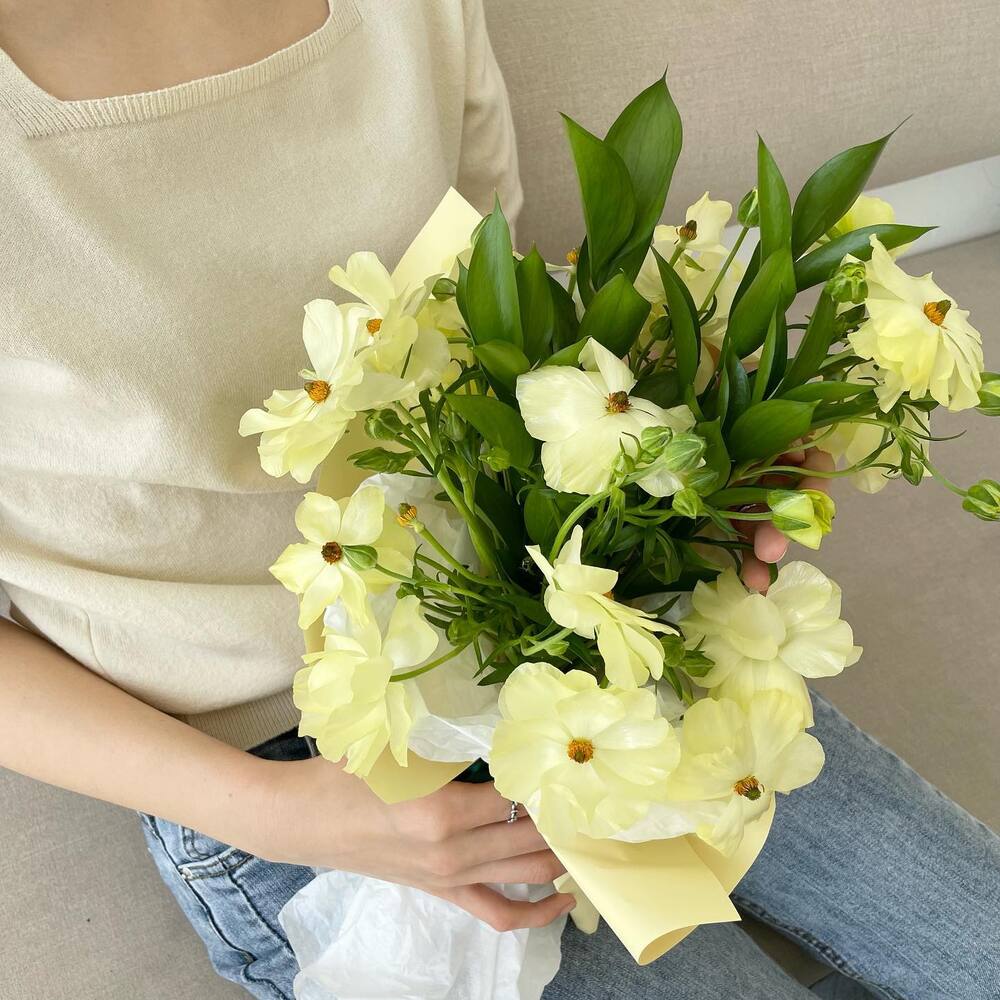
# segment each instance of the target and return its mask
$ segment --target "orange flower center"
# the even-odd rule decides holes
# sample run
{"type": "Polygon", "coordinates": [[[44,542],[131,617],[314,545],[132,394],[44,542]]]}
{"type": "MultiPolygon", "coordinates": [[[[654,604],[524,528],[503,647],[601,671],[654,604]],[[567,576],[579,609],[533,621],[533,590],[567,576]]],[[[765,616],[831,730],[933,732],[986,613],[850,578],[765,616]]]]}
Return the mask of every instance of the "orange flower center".
{"type": "Polygon", "coordinates": [[[331,387],[329,383],[323,380],[313,380],[305,383],[304,387],[307,394],[314,402],[321,403],[325,401],[330,395],[331,387]]]}
{"type": "Polygon", "coordinates": [[[335,564],[343,558],[343,550],[340,544],[335,541],[329,541],[322,546],[321,554],[326,563],[335,564]]]}
{"type": "Polygon", "coordinates": [[[681,239],[689,242],[697,237],[697,221],[692,219],[687,221],[684,225],[679,228],[678,234],[681,239]]]}
{"type": "Polygon", "coordinates": [[[763,787],[755,776],[749,775],[736,782],[733,787],[733,791],[737,794],[747,798],[751,801],[755,801],[759,799],[763,793],[763,787]]]}
{"type": "Polygon", "coordinates": [[[923,305],[923,312],[931,322],[938,326],[942,325],[951,306],[951,301],[946,299],[935,302],[928,302],[923,305]]]}
{"type": "Polygon", "coordinates": [[[579,249],[573,248],[566,253],[566,262],[572,266],[577,266],[579,259],[579,249]]]}
{"type": "Polygon", "coordinates": [[[567,754],[569,758],[577,763],[581,764],[589,762],[594,757],[594,747],[592,741],[585,739],[571,739],[567,746],[567,754]]]}
{"type": "Polygon", "coordinates": [[[373,336],[378,333],[382,325],[382,319],[377,317],[368,320],[366,324],[366,328],[369,334],[373,336]]]}
{"type": "Polygon", "coordinates": [[[418,512],[416,506],[404,502],[398,506],[397,521],[401,526],[406,527],[410,526],[416,518],[418,512]]]}
{"type": "Polygon", "coordinates": [[[623,413],[630,409],[631,405],[628,394],[624,391],[619,390],[608,395],[607,402],[607,410],[612,413],[623,413]]]}

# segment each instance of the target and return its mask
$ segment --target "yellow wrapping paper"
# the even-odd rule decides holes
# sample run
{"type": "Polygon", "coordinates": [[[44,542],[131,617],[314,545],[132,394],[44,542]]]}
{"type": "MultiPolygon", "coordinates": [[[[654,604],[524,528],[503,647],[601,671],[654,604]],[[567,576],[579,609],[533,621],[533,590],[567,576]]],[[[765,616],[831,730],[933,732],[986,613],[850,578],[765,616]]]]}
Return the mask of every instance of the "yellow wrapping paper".
{"type": "MultiPolygon", "coordinates": [[[[775,809],[771,809],[747,828],[742,846],[728,859],[692,835],[637,844],[579,836],[570,844],[553,847],[568,873],[640,965],[654,961],[701,924],[735,921],[741,919],[728,896],[759,854],[768,834],[775,809]]],[[[431,275],[449,271],[456,255],[468,246],[470,234],[482,216],[451,188],[397,265],[393,276],[406,285],[421,283],[431,275]]],[[[472,762],[445,763],[429,761],[410,752],[408,767],[402,768],[386,750],[367,777],[368,785],[389,804],[420,798],[446,785],[472,762]]],[[[322,466],[317,489],[336,498],[350,493],[367,473],[351,466],[346,457],[364,446],[362,426],[356,425],[349,444],[343,440],[322,466]]],[[[307,652],[322,650],[322,619],[304,633],[307,652]]]]}

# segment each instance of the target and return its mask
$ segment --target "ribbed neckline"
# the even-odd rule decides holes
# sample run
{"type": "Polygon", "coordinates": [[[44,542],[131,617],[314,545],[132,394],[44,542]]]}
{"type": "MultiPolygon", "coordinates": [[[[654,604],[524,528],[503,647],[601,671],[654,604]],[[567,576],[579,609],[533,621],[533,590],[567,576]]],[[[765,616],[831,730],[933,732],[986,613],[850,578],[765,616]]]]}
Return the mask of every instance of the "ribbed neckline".
{"type": "Polygon", "coordinates": [[[312,33],[260,61],[219,74],[152,91],[102,98],[63,101],[43,90],[22,71],[4,50],[0,49],[0,104],[6,107],[21,129],[29,136],[44,136],[66,131],[135,123],[166,116],[244,93],[298,70],[322,55],[360,23],[362,18],[355,0],[329,0],[329,13],[325,22],[312,33]]]}

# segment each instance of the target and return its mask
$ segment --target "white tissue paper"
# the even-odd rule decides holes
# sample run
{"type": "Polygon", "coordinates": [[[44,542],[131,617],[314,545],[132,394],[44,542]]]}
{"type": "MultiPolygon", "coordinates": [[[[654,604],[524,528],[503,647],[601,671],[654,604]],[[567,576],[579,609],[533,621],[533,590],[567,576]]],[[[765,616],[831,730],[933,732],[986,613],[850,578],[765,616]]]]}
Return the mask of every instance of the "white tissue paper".
{"type": "MultiPolygon", "coordinates": [[[[537,1000],[558,970],[560,959],[560,939],[566,917],[559,918],[546,928],[498,932],[454,905],[416,889],[350,873],[333,871],[322,873],[288,902],[278,917],[301,965],[293,986],[298,1000],[537,1000]]],[[[542,898],[552,890],[534,887],[532,896],[524,885],[498,887],[512,899],[542,898]]]]}

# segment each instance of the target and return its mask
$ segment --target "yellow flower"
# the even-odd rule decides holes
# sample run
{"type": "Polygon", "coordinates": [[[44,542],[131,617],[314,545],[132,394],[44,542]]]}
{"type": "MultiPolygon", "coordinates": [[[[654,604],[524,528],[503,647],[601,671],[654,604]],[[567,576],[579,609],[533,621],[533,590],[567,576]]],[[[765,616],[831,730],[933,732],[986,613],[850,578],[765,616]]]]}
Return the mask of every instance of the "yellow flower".
{"type": "Polygon", "coordinates": [[[691,597],[692,611],[679,623],[689,648],[699,648],[714,664],[698,682],[719,697],[729,697],[746,706],[756,691],[773,688],[783,690],[797,699],[811,724],[811,702],[803,679],[836,675],[859,659],[862,649],[854,645],[852,627],[840,618],[841,589],[816,568],[802,561],[784,564],[766,595],[747,591],[732,568],[723,571],[713,583],[698,582],[691,597]]]}
{"type": "Polygon", "coordinates": [[[664,780],[676,764],[679,753],[677,738],[667,720],[657,717],[655,694],[648,690],[601,689],[593,676],[577,669],[564,674],[547,663],[522,663],[510,676],[502,687],[499,702],[502,717],[494,732],[490,763],[497,790],[505,797],[526,804],[542,832],[553,841],[567,841],[577,832],[592,837],[608,837],[638,821],[647,811],[651,801],[664,797],[664,780]]]}
{"type": "Polygon", "coordinates": [[[688,709],[683,720],[680,763],[667,780],[668,793],[671,800],[698,803],[697,814],[701,817],[696,835],[725,854],[732,854],[742,841],[745,824],[766,812],[776,792],[787,793],[814,780],[824,764],[824,752],[816,738],[802,731],[806,720],[797,700],[778,690],[769,690],[756,693],[743,708],[731,699],[701,699],[688,709]]]}
{"type": "Polygon", "coordinates": [[[583,534],[581,526],[576,526],[552,565],[537,546],[528,546],[526,550],[549,582],[542,599],[553,621],[585,638],[596,638],[605,666],[605,673],[610,682],[622,688],[633,688],[646,682],[650,676],[658,680],[663,674],[664,651],[655,633],[674,631],[671,627],[657,621],[647,613],[619,603],[610,597],[619,578],[615,570],[582,564],[581,552],[583,534]]]}
{"type": "Polygon", "coordinates": [[[362,485],[350,498],[338,501],[317,493],[307,493],[296,511],[296,525],[307,542],[289,545],[269,570],[289,590],[301,596],[299,627],[305,629],[321,616],[326,607],[341,599],[352,618],[361,622],[368,618],[366,599],[368,591],[381,589],[392,583],[391,579],[374,567],[375,561],[392,572],[406,575],[410,572],[415,544],[412,534],[399,526],[387,510],[384,495],[375,485],[362,485]]]}
{"type": "Polygon", "coordinates": [[[263,470],[276,478],[289,472],[297,482],[307,482],[341,437],[358,408],[352,394],[364,376],[364,369],[357,356],[360,316],[353,307],[338,306],[330,300],[316,299],[306,305],[303,326],[303,340],[312,368],[300,372],[305,384],[298,390],[276,390],[264,403],[265,409],[251,409],[243,415],[238,429],[242,436],[262,434],[258,449],[263,470]]]}
{"type": "Polygon", "coordinates": [[[812,489],[798,490],[770,490],[767,495],[767,501],[772,513],[772,522],[776,528],[792,540],[814,550],[819,548],[823,536],[830,532],[835,514],[834,501],[824,492],[812,489]]]}
{"type": "Polygon", "coordinates": [[[567,366],[545,366],[518,377],[516,395],[529,434],[543,442],[541,456],[546,485],[559,491],[592,494],[608,488],[621,448],[635,454],[641,431],[646,427],[665,426],[675,430],[687,430],[694,422],[686,405],[665,410],[652,402],[629,394],[636,380],[627,364],[591,338],[579,353],[583,369],[567,366]]]}
{"type": "Polygon", "coordinates": [[[913,399],[922,399],[928,392],[937,402],[955,411],[977,406],[983,362],[980,334],[968,323],[968,312],[960,309],[933,281],[930,273],[918,278],[909,276],[896,265],[876,237],[872,237],[872,258],[865,266],[869,295],[866,302],[869,318],[848,337],[852,349],[860,356],[877,364],[882,384],[875,389],[882,410],[889,410],[905,392],[913,399]]]}
{"type": "Polygon", "coordinates": [[[296,674],[293,690],[294,701],[302,716],[298,733],[314,737],[321,755],[333,761],[346,757],[345,771],[366,775],[387,745],[400,766],[407,765],[407,738],[413,721],[408,681],[391,681],[393,674],[407,671],[428,659],[438,646],[438,634],[422,619],[418,597],[408,595],[397,602],[384,635],[373,621],[356,628],[354,636],[327,634],[324,651],[304,656],[307,666],[296,674]]]}

